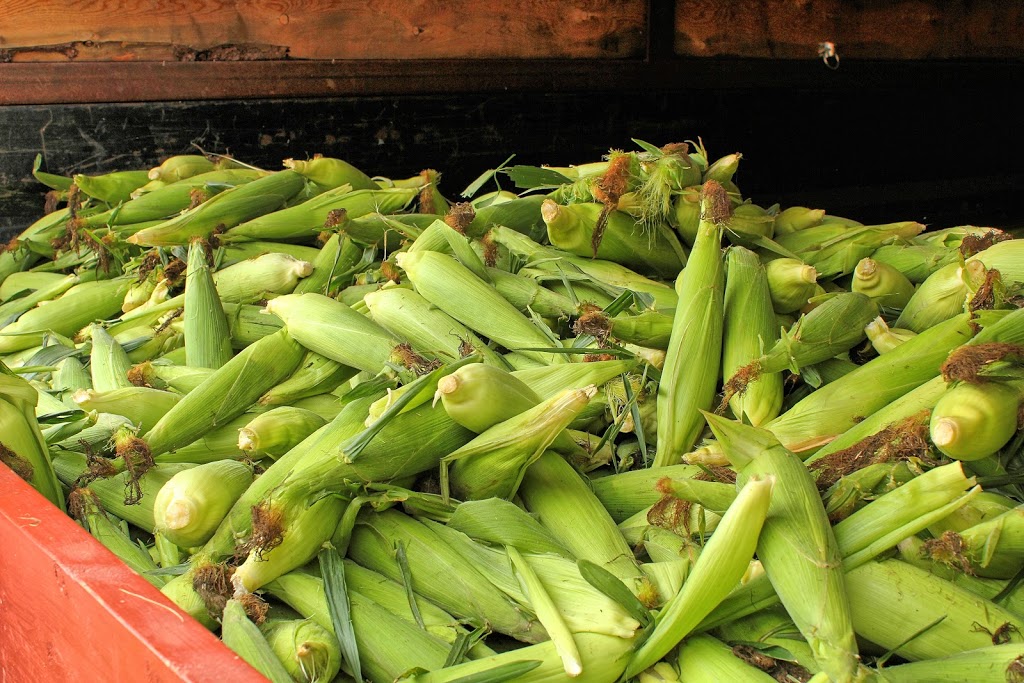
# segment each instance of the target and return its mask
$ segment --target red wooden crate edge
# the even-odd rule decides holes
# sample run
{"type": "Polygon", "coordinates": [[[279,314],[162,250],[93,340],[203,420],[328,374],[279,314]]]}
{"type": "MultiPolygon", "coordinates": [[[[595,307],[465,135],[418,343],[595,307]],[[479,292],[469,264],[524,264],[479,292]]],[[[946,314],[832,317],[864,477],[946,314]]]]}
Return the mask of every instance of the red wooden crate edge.
{"type": "Polygon", "coordinates": [[[246,682],[266,681],[262,676],[224,646],[214,635],[189,617],[8,468],[0,464],[0,677],[11,683],[27,681],[145,681],[154,683],[219,681],[246,682]]]}

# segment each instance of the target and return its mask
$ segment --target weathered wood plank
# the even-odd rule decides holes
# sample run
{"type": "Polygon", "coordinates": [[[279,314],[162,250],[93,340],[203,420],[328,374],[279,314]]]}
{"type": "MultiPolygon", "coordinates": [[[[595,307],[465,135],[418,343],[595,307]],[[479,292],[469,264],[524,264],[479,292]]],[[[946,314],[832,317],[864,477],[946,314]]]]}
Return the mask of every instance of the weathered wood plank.
{"type": "Polygon", "coordinates": [[[792,59],[814,59],[822,42],[833,42],[841,59],[1024,58],[1024,3],[999,0],[895,0],[889,2],[852,2],[840,0],[676,0],[676,51],[679,55],[709,57],[726,55],[759,58],[792,59]]]}
{"type": "Polygon", "coordinates": [[[149,0],[99,0],[95,2],[74,2],[70,0],[0,0],[0,48],[8,50],[8,61],[44,58],[73,59],[186,59],[197,52],[234,45],[255,46],[270,53],[285,51],[293,59],[561,58],[622,58],[643,56],[647,0],[520,0],[514,4],[503,0],[448,0],[439,3],[422,0],[182,0],[172,3],[149,0]],[[50,52],[38,48],[52,45],[63,46],[50,52]]]}

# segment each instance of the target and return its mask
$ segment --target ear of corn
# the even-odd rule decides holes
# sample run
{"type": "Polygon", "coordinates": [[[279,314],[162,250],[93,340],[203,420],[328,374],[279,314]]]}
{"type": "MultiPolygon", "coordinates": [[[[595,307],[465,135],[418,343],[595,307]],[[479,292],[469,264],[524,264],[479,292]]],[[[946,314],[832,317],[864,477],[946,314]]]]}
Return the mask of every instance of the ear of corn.
{"type": "Polygon", "coordinates": [[[990,681],[997,683],[1019,679],[1024,663],[1021,646],[1017,642],[986,646],[941,658],[887,666],[880,670],[880,674],[889,683],[914,683],[925,680],[940,683],[969,680],[974,681],[990,681]]]}
{"type": "Polygon", "coordinates": [[[145,246],[171,246],[187,244],[192,238],[199,237],[207,238],[217,229],[228,229],[255,217],[278,209],[300,192],[304,184],[303,177],[294,171],[286,170],[270,174],[242,185],[221,192],[203,203],[153,227],[141,230],[127,239],[129,243],[145,246]]]}
{"type": "Polygon", "coordinates": [[[704,471],[700,466],[687,464],[680,464],[662,468],[633,470],[594,478],[590,481],[592,490],[615,521],[619,522],[657,502],[662,495],[657,489],[658,482],[664,478],[680,479],[692,477],[704,471]]]}
{"type": "Polygon", "coordinates": [[[895,267],[868,257],[861,260],[857,265],[854,271],[851,287],[852,291],[868,295],[881,306],[890,309],[903,309],[914,293],[914,284],[895,267]]]}
{"type": "Polygon", "coordinates": [[[133,386],[127,376],[132,364],[124,350],[101,326],[93,324],[91,328],[92,349],[90,355],[90,371],[93,388],[100,393],[133,386]]]}
{"type": "Polygon", "coordinates": [[[346,217],[353,218],[377,211],[385,214],[400,211],[419,194],[416,189],[406,188],[352,190],[351,185],[342,185],[301,203],[258,216],[228,229],[222,237],[226,242],[267,240],[290,241],[312,241],[323,228],[333,212],[345,211],[346,217]]]}
{"type": "Polygon", "coordinates": [[[852,680],[858,667],[858,651],[850,616],[850,606],[844,584],[839,548],[812,477],[800,459],[777,442],[769,432],[710,415],[709,423],[739,474],[738,485],[754,477],[773,477],[775,482],[769,514],[757,545],[757,554],[773,587],[795,623],[812,648],[816,661],[832,680],[852,680]]]}
{"type": "Polygon", "coordinates": [[[808,300],[814,293],[818,275],[814,267],[792,258],[783,257],[768,261],[765,265],[772,305],[775,311],[782,314],[792,313],[801,309],[806,305],[808,300]]]}
{"type": "Polygon", "coordinates": [[[496,498],[489,498],[475,501],[464,501],[458,505],[447,524],[451,528],[461,532],[476,540],[496,545],[507,544],[531,553],[549,553],[571,558],[570,553],[535,519],[511,502],[496,498]]]}
{"type": "Polygon", "coordinates": [[[494,425],[442,460],[442,493],[446,493],[445,468],[447,464],[452,493],[461,500],[477,500],[489,497],[508,498],[515,494],[526,470],[537,460],[574,418],[596,392],[594,386],[578,390],[572,390],[540,403],[529,409],[494,425]]]}
{"type": "Polygon", "coordinates": [[[109,318],[120,310],[121,303],[130,281],[124,277],[110,280],[81,283],[70,288],[61,296],[42,306],[38,306],[26,312],[16,321],[0,329],[0,355],[6,354],[40,345],[48,331],[68,337],[75,334],[87,324],[97,320],[109,318]]]}
{"type": "Polygon", "coordinates": [[[913,331],[896,328],[890,328],[885,322],[883,318],[879,316],[865,326],[865,333],[876,352],[880,355],[889,352],[917,334],[913,331]]]}
{"type": "Polygon", "coordinates": [[[188,548],[200,546],[207,541],[235,501],[252,482],[253,474],[251,467],[239,462],[226,460],[199,465],[179,472],[170,478],[157,492],[154,502],[154,529],[177,546],[188,548]]]}
{"type": "Polygon", "coordinates": [[[76,405],[85,410],[121,415],[129,419],[140,430],[147,431],[155,426],[181,399],[181,395],[174,393],[148,387],[129,386],[107,391],[98,391],[90,389],[77,390],[72,397],[76,405]]]}
{"type": "Polygon", "coordinates": [[[287,670],[278,658],[256,625],[250,620],[242,603],[237,600],[227,600],[221,624],[221,638],[226,645],[272,683],[288,683],[293,680],[287,670]]]}
{"type": "Polygon", "coordinates": [[[780,211],[775,220],[775,232],[780,235],[816,226],[820,223],[825,216],[825,210],[797,206],[793,206],[780,211]]]}
{"type": "Polygon", "coordinates": [[[487,268],[486,272],[495,289],[518,310],[524,313],[532,311],[542,316],[566,318],[575,314],[578,308],[570,298],[545,287],[533,279],[520,274],[516,275],[494,268],[487,268]]]}
{"type": "Polygon", "coordinates": [[[720,249],[723,225],[729,214],[728,199],[720,185],[711,182],[702,189],[701,226],[687,265],[677,279],[676,287],[681,305],[675,312],[672,331],[657,397],[658,440],[654,466],[658,467],[678,463],[682,454],[691,450],[704,427],[705,423],[700,411],[710,409],[714,400],[721,360],[724,299],[724,265],[720,249]]]}
{"type": "Polygon", "coordinates": [[[853,623],[858,635],[910,661],[947,657],[962,652],[992,645],[994,635],[998,630],[1020,645],[1022,621],[994,603],[974,595],[924,570],[894,559],[875,562],[869,562],[847,573],[846,583],[851,605],[853,623]],[[872,604],[884,604],[901,615],[900,619],[882,618],[870,608],[872,604]]]}
{"type": "Polygon", "coordinates": [[[184,305],[184,340],[186,352],[186,364],[191,367],[218,368],[225,364],[233,355],[228,322],[213,276],[208,265],[206,248],[201,240],[195,240],[189,245],[184,305]]]}
{"type": "Polygon", "coordinates": [[[697,626],[700,621],[717,606],[736,585],[746,571],[759,540],[776,484],[771,477],[763,479],[751,477],[741,489],[739,495],[726,512],[689,573],[679,593],[672,597],[656,619],[654,630],[636,651],[625,671],[624,677],[636,675],[662,658],[697,626]]]}
{"type": "Polygon", "coordinates": [[[292,293],[300,294],[309,292],[332,296],[339,290],[351,284],[353,271],[357,268],[363,256],[363,250],[346,235],[335,233],[328,238],[312,261],[313,269],[312,274],[298,281],[292,293]]]}
{"type": "Polygon", "coordinates": [[[1018,414],[1022,396],[1021,385],[995,381],[978,384],[962,382],[946,389],[936,402],[931,414],[930,435],[933,444],[947,457],[968,461],[976,461],[994,454],[1006,445],[1017,431],[1018,414]]]}
{"type": "Polygon", "coordinates": [[[642,574],[629,547],[615,523],[590,489],[586,481],[564,460],[554,452],[548,451],[527,468],[518,492],[527,510],[537,516],[541,524],[568,550],[577,558],[589,560],[608,570],[632,588],[638,588],[642,578],[642,574]]]}
{"type": "Polygon", "coordinates": [[[153,455],[158,455],[189,444],[210,430],[235,418],[256,402],[260,395],[292,372],[301,360],[303,350],[295,340],[282,330],[248,346],[183,398],[151,429],[144,433],[144,437],[153,455]]]}
{"type": "Polygon", "coordinates": [[[223,302],[250,304],[260,300],[291,293],[301,279],[310,275],[313,271],[313,264],[285,254],[274,252],[236,263],[215,273],[212,278],[218,295],[223,302]]]}
{"type": "Polygon", "coordinates": [[[267,391],[259,399],[260,405],[273,406],[293,403],[298,400],[334,391],[350,380],[359,372],[355,369],[313,351],[307,351],[299,366],[292,375],[267,391]]]}
{"type": "Polygon", "coordinates": [[[267,310],[283,320],[290,334],[305,348],[348,366],[372,372],[379,372],[389,362],[392,350],[399,343],[377,324],[340,302],[318,294],[302,294],[277,297],[268,303],[267,310]]]}
{"type": "MultiPolygon", "coordinates": [[[[475,276],[451,257],[434,252],[425,252],[403,253],[397,256],[398,263],[406,272],[421,296],[469,328],[511,350],[548,348],[554,343],[541,329],[517,310],[492,287],[475,276]]],[[[524,350],[523,354],[546,364],[565,362],[560,355],[524,350]]]]}
{"type": "Polygon", "coordinates": [[[956,263],[950,264],[936,271],[920,285],[904,306],[894,325],[899,328],[907,329],[919,333],[943,321],[963,312],[974,293],[984,280],[985,269],[981,261],[973,261],[963,265],[956,263]]]}
{"type": "Polygon", "coordinates": [[[80,489],[69,495],[69,513],[76,517],[97,540],[149,583],[159,588],[167,581],[164,577],[150,572],[158,567],[148,552],[133,541],[119,523],[105,512],[93,493],[87,490],[80,489]]]}
{"type": "Polygon", "coordinates": [[[959,536],[964,547],[963,555],[969,562],[975,573],[984,577],[1007,579],[1016,575],[1024,566],[1024,506],[1016,506],[993,518],[979,523],[960,532],[959,536]]]}
{"type": "Polygon", "coordinates": [[[397,337],[408,341],[417,349],[442,359],[453,361],[472,353],[480,353],[485,364],[504,367],[500,357],[467,327],[425,299],[415,291],[401,288],[385,288],[368,294],[364,298],[373,320],[397,337]]]}
{"type": "Polygon", "coordinates": [[[118,171],[100,175],[92,176],[77,174],[73,176],[74,183],[82,192],[89,196],[110,204],[115,204],[129,200],[132,192],[143,185],[149,180],[148,171],[131,170],[127,171],[118,171]]]}
{"type": "Polygon", "coordinates": [[[695,683],[712,683],[726,680],[747,683],[769,683],[776,679],[735,655],[733,648],[725,643],[707,634],[699,634],[685,639],[679,649],[677,662],[679,669],[680,680],[695,683]]]}
{"type": "Polygon", "coordinates": [[[340,670],[341,660],[341,651],[336,637],[329,631],[312,620],[306,619],[267,619],[259,628],[273,651],[293,680],[328,681],[333,680],[340,670]]]}
{"type": "MultiPolygon", "coordinates": [[[[17,319],[17,317],[32,309],[38,304],[45,301],[50,301],[64,293],[73,286],[79,282],[80,278],[74,274],[59,276],[57,280],[44,285],[23,296],[5,301],[0,307],[0,329],[17,319]]],[[[54,275],[49,272],[45,275],[54,275]]]]}
{"type": "Polygon", "coordinates": [[[836,224],[825,224],[778,236],[775,241],[785,249],[794,252],[809,265],[814,266],[820,278],[828,280],[844,274],[852,273],[860,259],[870,256],[877,248],[901,238],[915,237],[925,229],[924,225],[914,222],[902,222],[882,225],[848,227],[836,224]]]}
{"type": "Polygon", "coordinates": [[[257,415],[238,431],[239,449],[257,459],[268,456],[274,458],[280,457],[326,423],[324,418],[308,410],[291,406],[281,406],[257,415]]]}
{"type": "Polygon", "coordinates": [[[356,190],[377,189],[378,185],[367,175],[351,164],[341,159],[319,156],[315,156],[311,159],[304,160],[298,159],[287,159],[283,162],[285,167],[303,176],[323,189],[335,188],[347,184],[356,190]]]}
{"type": "Polygon", "coordinates": [[[488,623],[497,631],[527,642],[537,642],[543,639],[543,629],[522,609],[502,594],[461,554],[445,543],[426,526],[396,511],[388,511],[364,517],[355,527],[348,554],[357,563],[400,582],[402,577],[395,555],[396,545],[401,544],[408,560],[412,590],[431,600],[453,615],[488,623]]]}
{"type": "Polygon", "coordinates": [[[17,473],[45,497],[60,508],[64,507],[64,497],[50,460],[50,455],[33,411],[39,398],[37,392],[25,379],[6,373],[7,368],[0,364],[0,454],[2,462],[17,473]]]}
{"type": "MultiPolygon", "coordinates": [[[[758,358],[773,346],[779,335],[772,306],[766,272],[755,253],[741,247],[734,247],[727,250],[727,271],[724,298],[724,315],[722,365],[722,378],[728,380],[737,370],[758,358]]],[[[733,415],[757,427],[775,417],[781,412],[783,390],[781,373],[766,373],[746,385],[745,391],[732,397],[729,402],[733,415]]]]}
{"type": "Polygon", "coordinates": [[[216,165],[209,159],[202,155],[174,155],[167,158],[157,166],[152,168],[148,171],[147,176],[150,180],[161,180],[172,183],[204,173],[213,171],[216,165]]]}

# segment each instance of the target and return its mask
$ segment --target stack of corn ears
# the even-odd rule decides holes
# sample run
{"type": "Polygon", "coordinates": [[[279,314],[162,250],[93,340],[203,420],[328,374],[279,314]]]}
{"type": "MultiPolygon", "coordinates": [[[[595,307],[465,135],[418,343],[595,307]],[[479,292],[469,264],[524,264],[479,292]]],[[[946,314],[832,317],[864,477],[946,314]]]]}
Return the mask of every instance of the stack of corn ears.
{"type": "Polygon", "coordinates": [[[835,681],[1024,681],[1024,466],[1019,418],[1024,397],[1024,243],[999,230],[966,226],[936,230],[908,221],[866,226],[820,209],[755,205],[733,181],[742,155],[710,159],[702,145],[636,143],[638,149],[570,167],[504,167],[521,194],[499,189],[460,204],[447,200],[432,169],[403,178],[374,177],[340,159],[287,160],[278,171],[193,155],[170,158],[156,168],[68,178],[35,171],[64,204],[19,234],[0,255],[0,459],[176,603],[272,681],[835,681]]]}

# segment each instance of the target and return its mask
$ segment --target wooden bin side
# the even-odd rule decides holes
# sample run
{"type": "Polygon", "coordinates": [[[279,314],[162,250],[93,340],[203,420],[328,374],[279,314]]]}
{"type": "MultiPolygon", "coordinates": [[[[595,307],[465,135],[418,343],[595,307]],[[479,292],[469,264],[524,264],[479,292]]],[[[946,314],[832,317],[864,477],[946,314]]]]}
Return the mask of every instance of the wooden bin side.
{"type": "Polygon", "coordinates": [[[185,614],[4,465],[0,464],[0,649],[0,677],[7,681],[58,681],[91,683],[95,681],[144,681],[148,683],[219,681],[242,683],[265,681],[264,677],[226,648],[215,636],[185,614]]]}

